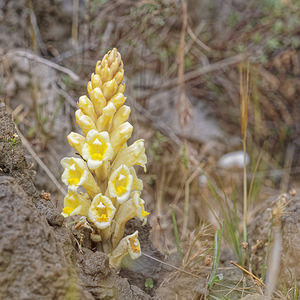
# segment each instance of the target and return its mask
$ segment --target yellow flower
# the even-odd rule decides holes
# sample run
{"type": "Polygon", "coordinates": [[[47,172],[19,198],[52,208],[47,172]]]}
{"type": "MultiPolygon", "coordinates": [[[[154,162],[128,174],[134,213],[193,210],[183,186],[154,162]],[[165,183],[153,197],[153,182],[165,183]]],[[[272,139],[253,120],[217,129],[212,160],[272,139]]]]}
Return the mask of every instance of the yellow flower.
{"type": "Polygon", "coordinates": [[[122,203],[127,200],[130,194],[131,189],[133,180],[133,176],[130,173],[130,171],[126,165],[122,165],[112,173],[109,180],[108,184],[108,188],[110,197],[113,197],[117,199],[118,203],[122,203]]]}
{"type": "Polygon", "coordinates": [[[135,260],[141,256],[141,249],[140,244],[138,238],[138,231],[135,231],[134,233],[125,237],[120,241],[118,245],[112,252],[109,258],[110,264],[116,268],[120,268],[123,258],[128,254],[130,255],[131,259],[135,260]]]}
{"type": "Polygon", "coordinates": [[[95,180],[93,176],[90,172],[84,160],[78,158],[70,157],[66,157],[61,160],[61,164],[65,169],[63,173],[61,178],[64,183],[70,187],[68,188],[75,190],[79,186],[83,186],[88,194],[93,198],[97,194],[101,192],[101,191],[95,180]]]}
{"type": "Polygon", "coordinates": [[[88,215],[88,211],[91,203],[87,195],[82,193],[78,193],[74,190],[69,189],[67,194],[64,199],[64,206],[62,214],[65,217],[77,215],[79,215],[87,217],[88,215]]]}
{"type": "Polygon", "coordinates": [[[112,171],[113,170],[117,169],[120,165],[124,164],[129,168],[133,166],[134,165],[139,165],[143,167],[145,172],[146,168],[147,158],[145,153],[144,140],[140,139],[141,140],[138,140],[128,147],[127,146],[122,149],[117,155],[112,167],[112,171]]]}
{"type": "Polygon", "coordinates": [[[141,220],[145,220],[149,213],[144,210],[144,202],[145,201],[140,198],[140,192],[133,192],[130,199],[122,204],[120,206],[116,214],[115,219],[115,227],[113,231],[112,242],[113,247],[115,247],[118,243],[122,237],[124,233],[126,223],[131,219],[135,217],[137,217],[141,220]]]}
{"type": "Polygon", "coordinates": [[[108,161],[112,159],[113,153],[113,149],[109,141],[109,135],[106,131],[101,132],[91,129],[86,136],[85,144],[82,147],[82,154],[83,158],[87,161],[88,166],[91,170],[95,170],[102,165],[104,161],[108,161]]]}
{"type": "Polygon", "coordinates": [[[88,216],[89,220],[94,223],[97,228],[102,230],[109,227],[113,218],[115,214],[116,209],[109,198],[101,194],[97,194],[94,198],[89,209],[88,216]]]}

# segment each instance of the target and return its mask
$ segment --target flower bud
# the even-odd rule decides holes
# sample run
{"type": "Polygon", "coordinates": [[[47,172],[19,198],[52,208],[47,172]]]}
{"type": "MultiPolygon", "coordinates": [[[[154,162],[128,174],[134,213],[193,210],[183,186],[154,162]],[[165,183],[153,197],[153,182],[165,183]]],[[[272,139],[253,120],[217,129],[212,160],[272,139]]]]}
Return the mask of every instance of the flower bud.
{"type": "Polygon", "coordinates": [[[96,123],[97,129],[100,131],[109,131],[111,126],[113,117],[116,111],[116,109],[113,103],[109,102],[103,109],[102,114],[98,119],[96,123]]]}
{"type": "Polygon", "coordinates": [[[129,122],[125,122],[111,132],[111,144],[114,149],[114,150],[116,154],[119,150],[127,141],[131,136],[132,135],[133,127],[129,122]]]}
{"type": "Polygon", "coordinates": [[[106,100],[100,88],[96,87],[98,88],[93,89],[89,94],[92,101],[94,105],[95,111],[98,117],[99,116],[103,113],[102,112],[103,109],[106,105],[106,100]]]}
{"type": "Polygon", "coordinates": [[[86,115],[85,115],[80,109],[75,112],[76,122],[82,130],[85,135],[91,130],[94,129],[96,129],[96,126],[94,122],[90,117],[86,115]]]}
{"type": "Polygon", "coordinates": [[[113,79],[104,83],[102,88],[104,96],[105,96],[106,100],[109,100],[118,90],[119,86],[115,80],[116,79],[113,79]]]}
{"type": "Polygon", "coordinates": [[[110,100],[110,102],[114,104],[114,106],[118,109],[124,104],[127,98],[123,95],[124,94],[119,92],[113,96],[110,100]]]}
{"type": "Polygon", "coordinates": [[[97,118],[97,116],[95,112],[94,106],[91,100],[86,96],[81,96],[79,99],[78,103],[77,103],[82,112],[86,115],[90,117],[93,121],[94,122],[96,122],[97,118]]]}
{"type": "Polygon", "coordinates": [[[91,80],[92,88],[94,89],[98,87],[99,89],[102,85],[102,82],[101,78],[98,74],[94,74],[94,72],[91,76],[91,80]]]}
{"type": "Polygon", "coordinates": [[[112,131],[128,120],[131,110],[129,106],[124,105],[120,107],[115,114],[112,123],[112,127],[111,129],[112,131]]]}
{"type": "Polygon", "coordinates": [[[67,137],[68,143],[69,141],[70,146],[76,149],[81,156],[82,153],[82,147],[85,142],[85,137],[77,133],[73,132],[71,132],[67,137]]]}

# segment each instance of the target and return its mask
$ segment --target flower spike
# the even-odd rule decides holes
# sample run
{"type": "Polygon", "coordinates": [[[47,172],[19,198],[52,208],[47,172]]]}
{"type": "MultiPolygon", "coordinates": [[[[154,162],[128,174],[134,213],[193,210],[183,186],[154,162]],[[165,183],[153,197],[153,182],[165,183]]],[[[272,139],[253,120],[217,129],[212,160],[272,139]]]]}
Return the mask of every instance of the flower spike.
{"type": "Polygon", "coordinates": [[[99,60],[87,86],[87,95],[80,96],[77,104],[79,108],[75,113],[76,122],[81,129],[84,135],[72,131],[67,138],[69,143],[78,153],[82,157],[67,157],[62,159],[61,163],[64,169],[61,180],[68,186],[68,193],[64,199],[63,216],[82,215],[92,230],[91,238],[94,242],[101,243],[101,249],[109,255],[111,264],[119,269],[124,255],[129,254],[133,260],[141,255],[141,250],[138,238],[138,232],[123,238],[126,222],[135,217],[145,222],[149,213],[144,209],[144,200],[140,198],[144,183],[137,176],[134,166],[139,165],[146,169],[147,159],[143,140],[139,140],[128,146],[127,142],[132,137],[133,127],[129,122],[129,118],[131,110],[129,106],[124,105],[127,99],[124,94],[125,86],[122,82],[124,75],[123,61],[120,54],[115,47],[105,55],[102,60],[99,60]],[[83,187],[86,193],[79,192],[83,187]]]}

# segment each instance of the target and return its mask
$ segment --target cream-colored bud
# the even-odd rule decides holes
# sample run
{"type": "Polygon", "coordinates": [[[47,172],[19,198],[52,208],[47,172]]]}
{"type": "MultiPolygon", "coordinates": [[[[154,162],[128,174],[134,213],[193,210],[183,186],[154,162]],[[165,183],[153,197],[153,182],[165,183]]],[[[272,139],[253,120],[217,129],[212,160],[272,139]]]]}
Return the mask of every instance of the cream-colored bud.
{"type": "Polygon", "coordinates": [[[64,207],[62,213],[63,216],[66,217],[70,216],[79,215],[87,217],[88,216],[88,212],[91,202],[89,199],[87,194],[79,193],[76,192],[76,190],[69,189],[67,194],[64,199],[64,207]]]}
{"type": "Polygon", "coordinates": [[[89,209],[88,216],[89,220],[94,223],[97,228],[102,230],[110,226],[116,211],[116,209],[109,198],[101,194],[97,194],[94,198],[91,204],[89,209]]]}
{"type": "Polygon", "coordinates": [[[128,254],[130,255],[131,259],[135,260],[141,256],[141,247],[138,238],[138,230],[131,235],[124,237],[117,246],[112,252],[109,258],[110,265],[118,269],[120,268],[124,257],[128,254]]]}
{"type": "Polygon", "coordinates": [[[108,54],[109,53],[105,54],[101,62],[101,67],[109,66],[108,65],[108,54]]]}
{"type": "Polygon", "coordinates": [[[99,70],[99,74],[102,79],[103,83],[105,83],[109,81],[113,78],[113,74],[111,74],[110,70],[107,64],[99,70]]]}
{"type": "Polygon", "coordinates": [[[113,149],[110,143],[109,139],[109,135],[107,131],[99,132],[96,130],[90,130],[86,136],[85,142],[82,148],[82,154],[83,158],[87,161],[88,166],[92,171],[98,168],[102,165],[104,161],[108,161],[112,159],[113,155],[113,149]]]}
{"type": "Polygon", "coordinates": [[[79,107],[84,114],[89,116],[95,123],[97,119],[97,116],[95,112],[94,106],[91,100],[86,96],[81,96],[79,99],[78,103],[77,103],[79,107]]]}
{"type": "Polygon", "coordinates": [[[118,71],[119,70],[121,69],[121,65],[120,61],[116,60],[114,60],[110,66],[110,71],[113,76],[115,76],[118,71]]]}
{"type": "Polygon", "coordinates": [[[115,129],[120,126],[120,125],[128,120],[131,110],[129,106],[124,105],[122,106],[121,106],[115,114],[113,119],[112,126],[111,130],[113,131],[115,129]]]}
{"type": "Polygon", "coordinates": [[[81,156],[82,153],[82,147],[85,142],[85,137],[77,133],[73,132],[71,132],[67,137],[68,143],[69,141],[70,146],[76,149],[81,156]]]}
{"type": "Polygon", "coordinates": [[[144,139],[139,139],[141,140],[138,140],[128,147],[127,146],[120,150],[115,159],[112,167],[112,171],[113,171],[119,167],[120,165],[124,164],[129,168],[133,166],[134,165],[139,165],[143,167],[145,171],[146,169],[147,157],[146,158],[144,143],[144,139]]]}
{"type": "Polygon", "coordinates": [[[97,116],[100,116],[102,113],[103,108],[106,106],[106,100],[100,88],[96,88],[92,90],[91,93],[89,93],[91,99],[94,105],[94,106],[97,116]]]}
{"type": "Polygon", "coordinates": [[[98,119],[96,123],[96,125],[99,131],[110,131],[111,126],[113,117],[116,111],[116,109],[113,103],[110,102],[103,108],[102,113],[102,114],[98,119]]]}
{"type": "Polygon", "coordinates": [[[92,99],[92,95],[93,89],[91,81],[89,81],[87,85],[87,90],[90,98],[92,99]]]}
{"type": "Polygon", "coordinates": [[[121,56],[119,52],[118,52],[116,48],[113,48],[112,50],[108,52],[107,60],[110,67],[114,61],[120,62],[121,60],[121,56]]]}
{"type": "Polygon", "coordinates": [[[110,100],[110,102],[111,102],[115,105],[116,109],[119,109],[125,102],[127,98],[125,97],[123,93],[119,93],[119,92],[113,96],[110,100]]]}
{"type": "Polygon", "coordinates": [[[61,178],[64,183],[69,186],[69,189],[75,190],[79,186],[83,186],[90,197],[93,198],[97,194],[101,192],[100,188],[97,184],[93,176],[89,170],[85,161],[80,158],[66,157],[61,160],[61,165],[65,168],[61,178]]]}
{"type": "Polygon", "coordinates": [[[101,60],[98,60],[96,64],[95,71],[96,74],[99,75],[100,75],[101,65],[101,60]]]}
{"type": "Polygon", "coordinates": [[[102,82],[101,78],[98,74],[94,74],[94,72],[91,76],[91,78],[92,88],[94,89],[98,87],[100,88],[102,86],[102,82]]]}
{"type": "Polygon", "coordinates": [[[119,85],[117,83],[114,78],[112,80],[105,82],[102,87],[103,93],[106,99],[107,100],[108,100],[114,95],[115,95],[118,90],[119,85]]]}
{"type": "Polygon", "coordinates": [[[124,93],[125,92],[125,88],[126,88],[125,84],[120,84],[118,88],[118,93],[124,93]]]}
{"type": "Polygon", "coordinates": [[[111,140],[111,144],[114,150],[115,155],[119,150],[127,141],[131,136],[133,131],[133,127],[129,122],[125,122],[111,132],[111,137],[110,135],[111,140]]]}
{"type": "Polygon", "coordinates": [[[123,68],[115,74],[114,78],[118,85],[119,84],[122,82],[124,75],[124,70],[123,68]]]}
{"type": "Polygon", "coordinates": [[[80,109],[75,112],[76,122],[82,130],[85,135],[91,130],[94,129],[96,129],[96,126],[94,122],[90,117],[86,115],[85,115],[80,109]]]}

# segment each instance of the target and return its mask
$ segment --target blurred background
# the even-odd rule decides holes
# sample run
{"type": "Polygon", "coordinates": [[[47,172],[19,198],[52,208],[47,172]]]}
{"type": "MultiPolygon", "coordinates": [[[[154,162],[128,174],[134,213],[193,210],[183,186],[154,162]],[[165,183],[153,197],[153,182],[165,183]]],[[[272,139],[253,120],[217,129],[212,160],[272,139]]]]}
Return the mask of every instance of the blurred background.
{"type": "MultiPolygon", "coordinates": [[[[260,237],[254,225],[255,217],[262,216],[270,197],[300,189],[300,1],[282,0],[221,1],[217,0],[172,1],[168,0],[114,0],[0,0],[0,97],[7,105],[17,125],[27,142],[26,146],[37,186],[40,190],[51,193],[51,201],[60,209],[63,203],[60,159],[73,154],[65,136],[71,131],[78,131],[74,114],[79,96],[86,94],[86,86],[98,60],[109,50],[116,47],[121,54],[124,63],[127,103],[132,109],[131,122],[134,126],[133,141],[139,138],[145,139],[148,162],[147,173],[138,172],[144,182],[143,198],[150,213],[151,239],[157,249],[174,264],[200,274],[204,266],[211,269],[215,231],[224,226],[224,243],[220,263],[227,266],[231,258],[243,262],[244,250],[256,245],[260,237]],[[246,220],[249,227],[249,245],[243,245],[242,223],[245,218],[245,194],[247,202],[246,220]],[[181,252],[188,255],[184,260],[181,252]]],[[[267,264],[264,251],[261,260],[254,250],[251,262],[254,273],[263,277],[262,265],[267,264]]],[[[185,289],[200,294],[193,281],[184,283],[185,289]]],[[[299,253],[299,243],[295,241],[295,253],[299,253]]],[[[268,223],[258,225],[269,228],[268,223]]],[[[295,282],[293,275],[288,281],[295,282]]],[[[232,279],[235,285],[239,279],[232,279]]]]}

